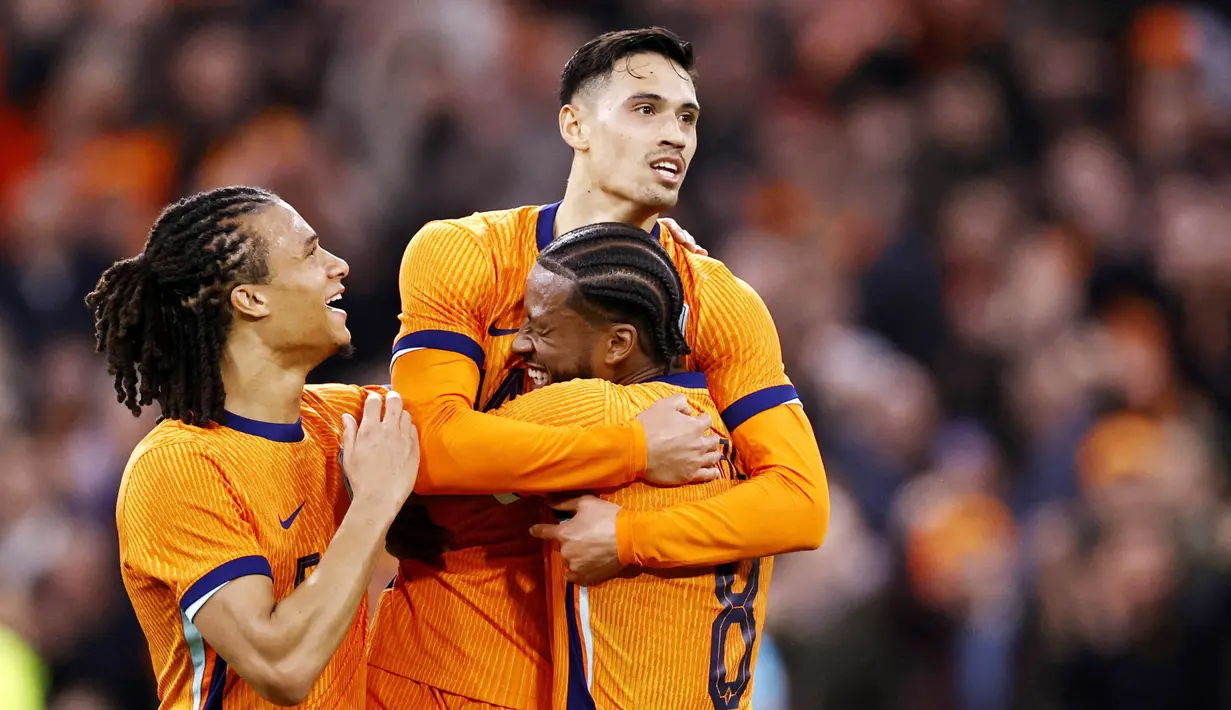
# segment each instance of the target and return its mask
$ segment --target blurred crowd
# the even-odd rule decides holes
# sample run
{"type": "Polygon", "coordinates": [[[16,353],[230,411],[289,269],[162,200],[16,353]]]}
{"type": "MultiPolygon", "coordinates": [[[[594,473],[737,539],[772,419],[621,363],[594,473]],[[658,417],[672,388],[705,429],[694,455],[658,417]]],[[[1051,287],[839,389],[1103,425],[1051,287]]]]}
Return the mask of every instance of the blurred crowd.
{"type": "Polygon", "coordinates": [[[156,706],[145,645],[119,582],[113,515],[117,482],[130,449],[152,424],[117,405],[82,299],[111,260],[137,252],[160,205],[193,190],[231,183],[261,184],[283,195],[352,266],[346,302],[359,354],[322,367],[317,380],[384,382],[398,305],[395,266],[406,241],[425,220],[559,199],[571,159],[555,128],[557,75],[573,49],[602,30],[659,23],[692,40],[698,53],[701,144],[674,217],[763,295],[780,329],[788,367],[819,436],[834,499],[830,535],[821,550],[781,558],[772,586],[767,650],[758,679],[767,710],[1231,707],[1231,509],[1227,489],[1231,448],[1231,16],[1226,3],[1157,4],[1124,0],[588,0],[9,0],[0,6],[0,708],[48,706],[57,710],[137,710],[156,706]]]}

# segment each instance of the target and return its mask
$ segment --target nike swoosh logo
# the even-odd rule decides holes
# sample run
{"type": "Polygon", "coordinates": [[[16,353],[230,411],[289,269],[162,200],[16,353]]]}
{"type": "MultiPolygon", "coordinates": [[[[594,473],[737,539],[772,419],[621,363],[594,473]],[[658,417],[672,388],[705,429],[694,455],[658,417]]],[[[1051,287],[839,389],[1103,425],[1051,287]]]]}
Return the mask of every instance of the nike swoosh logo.
{"type": "Polygon", "coordinates": [[[285,520],[281,520],[280,523],[284,530],[289,530],[307,502],[305,501],[285,520]]]}
{"type": "Polygon", "coordinates": [[[493,323],[488,330],[489,336],[498,337],[513,335],[519,332],[520,328],[504,329],[498,328],[493,323]]]}

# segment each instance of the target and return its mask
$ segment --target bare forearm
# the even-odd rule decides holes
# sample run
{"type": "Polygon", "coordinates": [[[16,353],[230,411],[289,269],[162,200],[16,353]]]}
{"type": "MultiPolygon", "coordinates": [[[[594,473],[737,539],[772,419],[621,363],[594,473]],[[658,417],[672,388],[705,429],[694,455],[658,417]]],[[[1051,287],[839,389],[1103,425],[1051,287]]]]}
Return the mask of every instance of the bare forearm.
{"type": "Polygon", "coordinates": [[[316,569],[294,592],[276,606],[271,616],[271,627],[276,630],[276,648],[269,650],[289,661],[290,668],[313,679],[319,676],[352,625],[384,543],[384,536],[393,517],[383,510],[390,506],[383,504],[363,504],[356,502],[347,514],[316,569]]]}

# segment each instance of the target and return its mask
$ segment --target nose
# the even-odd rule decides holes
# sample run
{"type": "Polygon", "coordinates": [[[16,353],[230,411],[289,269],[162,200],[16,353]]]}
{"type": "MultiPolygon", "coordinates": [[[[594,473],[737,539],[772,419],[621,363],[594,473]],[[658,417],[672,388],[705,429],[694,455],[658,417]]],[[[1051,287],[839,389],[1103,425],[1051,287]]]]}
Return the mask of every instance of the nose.
{"type": "Polygon", "coordinates": [[[511,348],[513,353],[523,357],[532,353],[534,349],[532,341],[525,326],[523,326],[515,336],[511,348]]]}
{"type": "Polygon", "coordinates": [[[687,138],[678,120],[673,119],[667,123],[660,138],[659,145],[663,147],[669,147],[682,152],[685,150],[687,143],[687,138]]]}
{"type": "Polygon", "coordinates": [[[346,278],[349,274],[349,264],[345,260],[338,256],[330,253],[335,262],[330,270],[330,278],[346,278]]]}

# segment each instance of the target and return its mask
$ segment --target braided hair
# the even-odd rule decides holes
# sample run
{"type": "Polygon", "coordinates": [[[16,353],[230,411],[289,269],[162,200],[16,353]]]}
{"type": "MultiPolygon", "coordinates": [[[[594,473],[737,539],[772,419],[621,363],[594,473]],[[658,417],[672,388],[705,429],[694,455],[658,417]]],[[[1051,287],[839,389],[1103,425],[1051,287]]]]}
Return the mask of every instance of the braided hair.
{"type": "Polygon", "coordinates": [[[221,374],[223,348],[231,323],[230,291],[239,283],[264,283],[268,278],[266,244],[239,229],[238,219],[278,200],[275,195],[260,188],[237,186],[216,189],[187,197],[165,208],[151,229],[141,254],[115,263],[103,273],[95,289],[85,299],[95,318],[96,350],[106,354],[109,374],[113,374],[117,399],[136,415],[156,400],[163,417],[201,426],[223,421],[225,396],[221,374]]]}
{"type": "Polygon", "coordinates": [[[684,299],[680,276],[666,251],[644,230],[622,223],[609,222],[589,225],[573,230],[555,240],[540,253],[537,263],[547,270],[571,280],[575,285],[570,306],[584,315],[607,322],[625,322],[634,325],[641,335],[642,348],[660,365],[670,365],[678,356],[690,354],[683,331],[684,299]]]}

